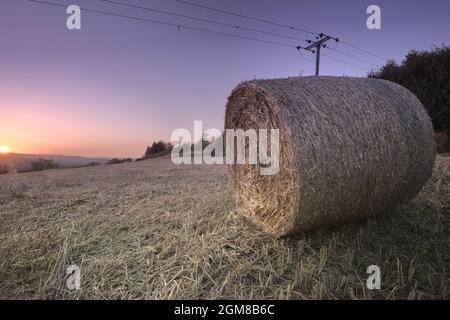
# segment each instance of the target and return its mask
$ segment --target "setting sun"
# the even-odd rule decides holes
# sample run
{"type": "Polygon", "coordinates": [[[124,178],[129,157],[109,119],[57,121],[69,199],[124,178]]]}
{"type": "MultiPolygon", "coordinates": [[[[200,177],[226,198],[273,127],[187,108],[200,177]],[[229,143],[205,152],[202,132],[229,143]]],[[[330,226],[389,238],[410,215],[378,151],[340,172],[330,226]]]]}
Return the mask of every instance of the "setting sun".
{"type": "Polygon", "coordinates": [[[4,145],[0,145],[0,154],[6,154],[11,152],[11,148],[8,146],[4,145]]]}

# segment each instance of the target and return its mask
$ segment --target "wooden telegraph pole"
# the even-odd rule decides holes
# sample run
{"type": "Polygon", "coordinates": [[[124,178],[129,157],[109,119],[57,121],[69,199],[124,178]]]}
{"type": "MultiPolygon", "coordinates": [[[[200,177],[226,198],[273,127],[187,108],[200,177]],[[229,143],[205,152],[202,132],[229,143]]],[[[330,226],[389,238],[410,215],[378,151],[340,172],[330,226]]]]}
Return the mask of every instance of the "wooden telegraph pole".
{"type": "Polygon", "coordinates": [[[306,47],[297,46],[298,51],[299,49],[307,50],[311,52],[316,54],[316,62],[315,75],[317,76],[319,75],[320,63],[320,52],[321,48],[325,48],[327,44],[325,44],[328,40],[332,39],[338,42],[338,38],[334,38],[330,36],[320,33],[316,38],[317,41],[314,42],[311,40],[306,41],[311,44],[310,45],[306,47]]]}

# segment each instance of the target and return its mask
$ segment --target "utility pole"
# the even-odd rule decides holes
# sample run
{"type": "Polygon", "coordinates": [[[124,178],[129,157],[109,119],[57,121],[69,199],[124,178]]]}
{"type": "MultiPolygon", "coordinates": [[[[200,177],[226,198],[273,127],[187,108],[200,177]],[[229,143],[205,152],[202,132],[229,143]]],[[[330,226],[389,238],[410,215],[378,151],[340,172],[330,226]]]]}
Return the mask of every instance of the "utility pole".
{"type": "Polygon", "coordinates": [[[320,59],[320,51],[322,47],[325,48],[326,46],[325,42],[326,42],[331,39],[335,40],[337,42],[339,41],[338,38],[334,38],[330,36],[320,33],[316,38],[317,41],[313,42],[312,40],[308,40],[307,42],[312,44],[306,47],[297,46],[298,51],[299,49],[307,50],[313,53],[316,53],[316,60],[315,75],[317,76],[319,75],[320,59]]]}

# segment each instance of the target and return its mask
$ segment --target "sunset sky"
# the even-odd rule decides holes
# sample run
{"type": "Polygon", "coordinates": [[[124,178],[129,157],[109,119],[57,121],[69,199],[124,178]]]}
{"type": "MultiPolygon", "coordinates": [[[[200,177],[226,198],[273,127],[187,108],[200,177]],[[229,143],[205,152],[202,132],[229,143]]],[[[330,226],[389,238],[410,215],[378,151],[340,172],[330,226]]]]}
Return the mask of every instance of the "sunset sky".
{"type": "MultiPolygon", "coordinates": [[[[115,157],[139,157],[153,140],[169,140],[171,132],[178,127],[192,130],[194,120],[203,120],[205,129],[212,127],[222,129],[226,99],[234,87],[242,81],[257,78],[283,77],[314,74],[313,56],[304,53],[302,58],[294,47],[305,43],[242,31],[110,4],[97,0],[47,0],[59,4],[77,4],[82,7],[148,18],[291,44],[293,48],[284,47],[186,30],[82,11],[82,31],[67,31],[65,9],[21,0],[0,0],[0,145],[9,146],[13,152],[28,153],[115,157]]],[[[337,36],[345,41],[384,57],[400,61],[410,49],[429,49],[434,45],[450,44],[450,1],[376,1],[350,0],[346,1],[212,0],[189,0],[202,4],[337,36]],[[381,6],[382,30],[368,30],[366,26],[366,9],[371,3],[381,6]]],[[[170,0],[117,0],[125,2],[303,38],[306,34],[194,7],[170,0]]],[[[323,57],[321,63],[321,75],[338,75],[365,76],[373,66],[329,50],[323,50],[325,54],[359,65],[361,69],[323,57]]],[[[382,60],[340,44],[338,49],[379,66],[383,64],[382,60]]]]}

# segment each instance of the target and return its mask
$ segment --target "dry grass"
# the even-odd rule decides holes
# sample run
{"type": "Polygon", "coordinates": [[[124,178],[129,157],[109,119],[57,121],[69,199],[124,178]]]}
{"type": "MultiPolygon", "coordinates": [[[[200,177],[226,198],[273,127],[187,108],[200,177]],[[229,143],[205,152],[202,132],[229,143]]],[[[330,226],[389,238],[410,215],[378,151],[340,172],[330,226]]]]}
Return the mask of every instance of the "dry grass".
{"type": "Polygon", "coordinates": [[[169,159],[156,159],[137,163],[0,176],[0,298],[89,299],[248,298],[262,299],[361,298],[442,298],[449,298],[450,157],[438,157],[432,179],[423,192],[393,215],[380,216],[356,223],[281,240],[271,238],[240,216],[235,214],[235,206],[227,187],[226,168],[222,166],[174,166],[169,159]],[[70,293],[65,287],[65,269],[71,264],[80,265],[82,274],[82,290],[70,293]],[[366,287],[366,268],[372,264],[380,265],[382,273],[382,290],[370,292],[366,287]]]}

